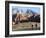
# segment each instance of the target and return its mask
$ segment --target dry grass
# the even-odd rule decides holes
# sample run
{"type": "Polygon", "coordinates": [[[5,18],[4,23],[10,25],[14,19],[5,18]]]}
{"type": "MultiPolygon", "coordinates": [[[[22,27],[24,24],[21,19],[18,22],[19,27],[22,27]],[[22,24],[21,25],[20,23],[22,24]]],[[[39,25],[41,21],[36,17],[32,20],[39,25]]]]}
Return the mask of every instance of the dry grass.
{"type": "Polygon", "coordinates": [[[13,31],[24,30],[32,30],[32,24],[34,29],[35,27],[36,29],[35,24],[37,24],[37,28],[40,28],[40,23],[32,22],[26,22],[24,23],[19,23],[15,25],[12,25],[12,29],[13,31]]]}

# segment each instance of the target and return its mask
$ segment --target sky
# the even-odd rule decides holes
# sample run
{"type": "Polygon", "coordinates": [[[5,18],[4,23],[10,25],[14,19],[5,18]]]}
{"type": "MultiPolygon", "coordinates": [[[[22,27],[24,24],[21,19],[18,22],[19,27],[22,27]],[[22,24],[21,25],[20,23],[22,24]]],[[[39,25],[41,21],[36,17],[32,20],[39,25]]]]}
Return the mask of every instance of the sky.
{"type": "Polygon", "coordinates": [[[19,12],[21,10],[23,10],[23,12],[26,12],[28,8],[29,9],[32,10],[32,11],[37,13],[40,14],[40,8],[38,7],[24,7],[14,6],[13,5],[12,10],[14,14],[18,8],[19,12]]]}

